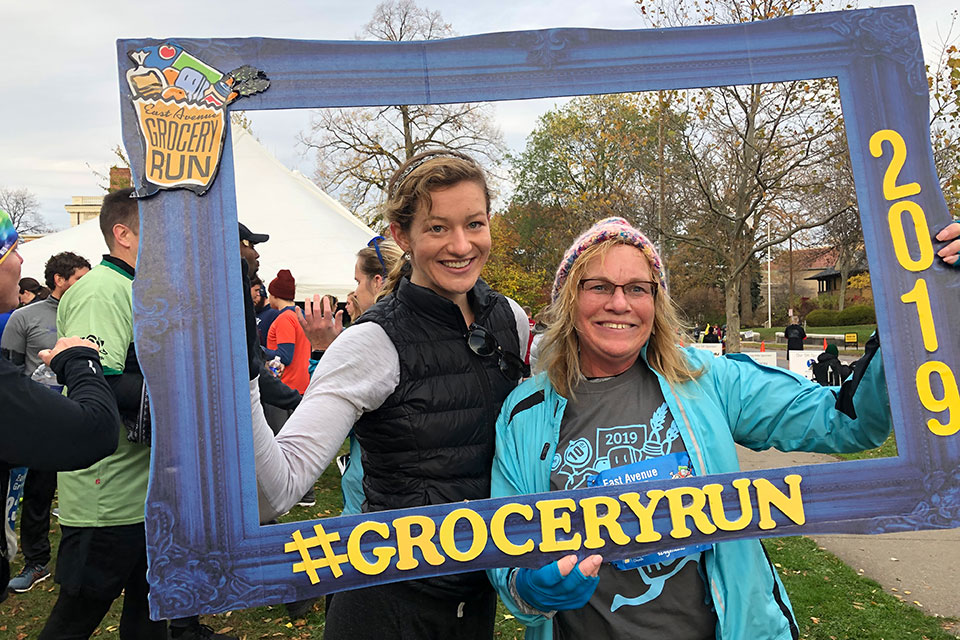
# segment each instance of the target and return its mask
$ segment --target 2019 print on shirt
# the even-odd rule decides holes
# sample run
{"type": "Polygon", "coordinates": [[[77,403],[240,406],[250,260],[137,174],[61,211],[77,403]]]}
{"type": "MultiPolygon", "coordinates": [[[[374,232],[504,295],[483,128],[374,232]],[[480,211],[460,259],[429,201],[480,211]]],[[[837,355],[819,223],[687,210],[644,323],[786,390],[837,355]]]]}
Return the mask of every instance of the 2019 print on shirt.
{"type": "Polygon", "coordinates": [[[913,7],[894,7],[797,16],[744,24],[653,30],[558,29],[481,35],[445,40],[392,43],[235,39],[119,40],[117,44],[124,138],[136,181],[144,177],[144,150],[126,75],[134,68],[129,53],[172,42],[216,69],[260,69],[270,80],[270,89],[242,99],[247,110],[465,102],[761,83],[834,77],[839,87],[873,287],[899,455],[893,458],[648,482],[626,488],[616,485],[269,526],[259,525],[250,420],[238,253],[234,167],[230,152],[223,154],[217,179],[193,190],[164,191],[141,201],[141,252],[134,290],[135,331],[139,355],[151,393],[154,428],[152,471],[146,509],[152,616],[166,618],[277,603],[376,583],[503,566],[539,566],[574,549],[601,552],[607,559],[628,558],[677,546],[737,538],[836,532],[866,533],[960,526],[960,395],[957,390],[960,344],[948,321],[960,316],[959,278],[936,257],[930,236],[951,221],[933,167],[927,116],[927,86],[913,7]]]}

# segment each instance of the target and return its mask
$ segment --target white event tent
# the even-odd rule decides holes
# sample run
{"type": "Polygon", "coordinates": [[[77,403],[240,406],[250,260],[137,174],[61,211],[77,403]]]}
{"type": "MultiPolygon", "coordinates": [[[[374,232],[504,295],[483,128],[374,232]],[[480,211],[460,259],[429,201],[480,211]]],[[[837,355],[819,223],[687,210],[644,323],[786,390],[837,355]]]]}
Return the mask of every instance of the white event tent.
{"type": "MultiPolygon", "coordinates": [[[[233,147],[239,221],[255,233],[267,233],[271,240],[256,246],[260,256],[259,276],[268,285],[280,269],[290,269],[296,281],[298,301],[316,293],[336,295],[341,301],[356,285],[353,278],[356,254],[375,234],[347,209],[302,175],[285,167],[249,133],[235,126],[233,130],[233,147]]],[[[107,250],[99,228],[99,221],[95,219],[21,245],[19,251],[23,258],[22,274],[43,281],[43,270],[48,257],[62,251],[73,251],[96,265],[107,250]]]]}

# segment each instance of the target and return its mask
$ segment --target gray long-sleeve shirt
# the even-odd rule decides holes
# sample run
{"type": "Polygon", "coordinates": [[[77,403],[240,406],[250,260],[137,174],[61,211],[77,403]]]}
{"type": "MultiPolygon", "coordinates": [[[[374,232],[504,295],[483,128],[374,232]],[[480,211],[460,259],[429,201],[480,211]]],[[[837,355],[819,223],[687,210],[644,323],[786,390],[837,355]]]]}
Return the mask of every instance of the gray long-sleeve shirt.
{"type": "Polygon", "coordinates": [[[32,303],[13,312],[3,332],[0,344],[4,356],[18,366],[22,367],[25,375],[30,376],[42,362],[38,356],[39,351],[53,348],[57,340],[56,318],[59,300],[51,296],[43,300],[32,303]]]}

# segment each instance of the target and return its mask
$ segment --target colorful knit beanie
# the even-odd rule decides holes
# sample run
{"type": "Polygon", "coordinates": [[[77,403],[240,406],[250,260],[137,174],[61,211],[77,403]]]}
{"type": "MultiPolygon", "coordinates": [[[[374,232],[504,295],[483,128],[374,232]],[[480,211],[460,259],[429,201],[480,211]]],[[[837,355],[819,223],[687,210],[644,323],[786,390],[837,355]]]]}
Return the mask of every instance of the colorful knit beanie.
{"type": "Polygon", "coordinates": [[[0,263],[2,263],[13,251],[18,241],[18,234],[10,217],[4,210],[0,209],[0,263]]]}
{"type": "Polygon", "coordinates": [[[552,291],[552,301],[557,299],[569,272],[576,260],[587,248],[613,238],[620,238],[625,244],[636,247],[641,250],[650,263],[652,274],[661,290],[666,291],[666,283],[660,256],[651,241],[642,233],[628,223],[625,219],[618,217],[611,217],[598,222],[580,236],[576,240],[565,253],[557,271],[552,291]]]}

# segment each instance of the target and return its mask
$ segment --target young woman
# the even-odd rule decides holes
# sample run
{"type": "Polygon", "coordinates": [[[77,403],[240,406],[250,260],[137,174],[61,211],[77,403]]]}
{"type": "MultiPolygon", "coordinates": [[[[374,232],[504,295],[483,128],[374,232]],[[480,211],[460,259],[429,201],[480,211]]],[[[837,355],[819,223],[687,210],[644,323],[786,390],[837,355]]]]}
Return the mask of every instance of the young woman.
{"type": "MultiPolygon", "coordinates": [[[[388,275],[403,258],[404,252],[396,243],[378,235],[370,240],[368,244],[357,253],[354,278],[357,284],[355,290],[347,294],[346,310],[353,322],[382,296],[388,275]]],[[[312,299],[305,300],[301,323],[310,341],[314,351],[324,351],[342,331],[342,312],[332,310],[335,306],[328,303],[326,297],[315,294],[312,299]]]]}
{"type": "MultiPolygon", "coordinates": [[[[404,252],[396,243],[378,235],[370,240],[368,244],[357,253],[354,278],[357,283],[356,289],[348,294],[346,309],[353,323],[382,296],[387,276],[403,258],[404,252]]],[[[333,306],[327,303],[326,298],[315,294],[312,300],[305,301],[301,324],[310,340],[315,354],[321,355],[342,331],[342,312],[333,312],[333,306]]],[[[362,483],[362,454],[356,436],[351,432],[349,454],[337,459],[343,476],[341,482],[344,504],[342,515],[361,514],[364,498],[362,483]]]]}
{"type": "MultiPolygon", "coordinates": [[[[365,511],[371,512],[488,497],[494,444],[494,420],[502,402],[521,377],[520,345],[526,345],[529,324],[520,306],[490,289],[478,276],[490,253],[489,192],[482,169],[473,160],[457,152],[442,151],[423,153],[408,160],[390,180],[385,212],[393,237],[407,256],[386,276],[385,295],[328,347],[300,404],[276,439],[260,417],[255,383],[251,387],[261,517],[269,518],[290,508],[332,460],[352,428],[363,452],[365,511]]],[[[326,638],[492,638],[496,597],[482,571],[356,590],[336,594],[327,613],[326,638]]]]}
{"type": "MultiPolygon", "coordinates": [[[[678,344],[678,315],[669,296],[659,256],[648,238],[619,217],[596,223],[570,246],[557,272],[538,364],[544,372],[522,383],[505,402],[497,428],[497,452],[493,467],[492,494],[497,497],[585,487],[590,477],[628,464],[674,472],[694,470],[698,476],[739,470],[734,442],[756,450],[768,449],[848,452],[879,446],[889,433],[890,417],[882,364],[874,338],[868,343],[863,375],[837,390],[822,387],[784,370],[760,366],[745,356],[719,357],[678,344]]],[[[789,640],[797,637],[797,625],[781,583],[757,539],[720,542],[701,552],[694,550],[645,566],[602,563],[600,555],[568,556],[538,569],[499,569],[488,572],[505,604],[528,628],[526,638],[628,637],[697,640],[789,640]]]]}

